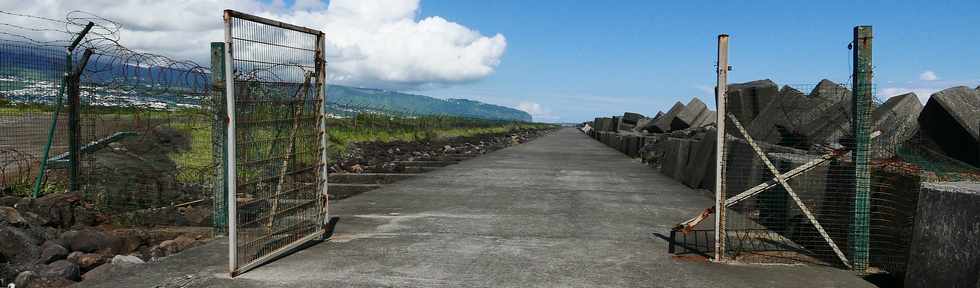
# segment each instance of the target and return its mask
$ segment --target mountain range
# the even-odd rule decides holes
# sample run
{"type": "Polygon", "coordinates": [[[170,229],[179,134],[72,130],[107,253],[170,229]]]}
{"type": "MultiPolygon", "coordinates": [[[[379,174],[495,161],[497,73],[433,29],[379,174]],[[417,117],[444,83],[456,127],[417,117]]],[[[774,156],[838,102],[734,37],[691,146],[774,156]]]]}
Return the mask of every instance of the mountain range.
{"type": "MultiPolygon", "coordinates": [[[[532,121],[532,117],[527,113],[517,109],[464,99],[440,99],[428,96],[376,89],[327,84],[328,108],[338,114],[345,114],[370,111],[417,115],[443,115],[501,120],[532,121]]],[[[86,76],[87,82],[111,82],[123,75],[130,81],[136,81],[131,87],[146,88],[141,90],[161,90],[159,85],[170,87],[165,95],[152,95],[132,89],[117,89],[100,92],[100,105],[125,105],[148,102],[151,106],[198,105],[192,97],[181,97],[182,86],[195,87],[207,87],[208,73],[206,68],[192,72],[171,67],[136,66],[110,57],[100,57],[90,61],[86,71],[92,70],[99,71],[86,76]],[[144,74],[152,74],[155,80],[140,82],[144,74]]],[[[29,45],[0,41],[0,80],[7,81],[0,98],[26,102],[53,101],[64,66],[64,52],[49,48],[32,49],[29,45]]]]}
{"type": "Polygon", "coordinates": [[[327,91],[328,105],[344,107],[359,108],[370,110],[392,111],[410,114],[431,115],[446,115],[490,119],[513,120],[530,122],[533,118],[528,113],[517,109],[465,99],[440,99],[427,96],[378,89],[360,88],[338,85],[328,85],[327,91]]]}

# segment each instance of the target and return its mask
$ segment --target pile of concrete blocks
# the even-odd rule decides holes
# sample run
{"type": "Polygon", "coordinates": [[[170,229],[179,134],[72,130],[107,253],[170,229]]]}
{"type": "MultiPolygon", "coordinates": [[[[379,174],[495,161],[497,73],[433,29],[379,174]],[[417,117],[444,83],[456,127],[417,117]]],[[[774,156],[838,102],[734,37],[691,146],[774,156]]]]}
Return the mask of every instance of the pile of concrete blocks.
{"type": "Polygon", "coordinates": [[[929,183],[923,184],[918,197],[918,204],[912,236],[912,247],[909,255],[908,270],[905,274],[905,287],[980,287],[980,224],[980,182],[948,182],[946,183],[929,183]]]}
{"type": "Polygon", "coordinates": [[[667,113],[659,114],[653,119],[646,121],[646,125],[641,126],[637,126],[637,131],[642,131],[654,133],[667,133],[673,131],[702,127],[714,124],[717,116],[716,112],[706,108],[706,104],[696,97],[686,105],[680,102],[676,102],[672,108],[667,113]]]}
{"type": "Polygon", "coordinates": [[[786,86],[779,90],[778,95],[752,119],[749,125],[745,125],[750,135],[756,140],[781,145],[796,147],[805,147],[811,144],[824,144],[838,141],[850,128],[851,92],[844,87],[824,78],[808,95],[794,88],[786,86]]]}

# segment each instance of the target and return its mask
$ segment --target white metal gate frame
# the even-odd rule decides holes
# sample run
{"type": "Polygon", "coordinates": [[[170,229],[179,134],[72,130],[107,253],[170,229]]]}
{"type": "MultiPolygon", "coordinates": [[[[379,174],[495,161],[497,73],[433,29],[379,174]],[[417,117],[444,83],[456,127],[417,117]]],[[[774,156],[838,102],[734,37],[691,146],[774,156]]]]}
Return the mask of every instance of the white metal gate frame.
{"type": "Polygon", "coordinates": [[[325,236],[329,217],[329,208],[327,177],[327,153],[326,114],[325,110],[326,100],[326,63],[324,55],[325,47],[325,34],[321,31],[247,14],[232,10],[225,10],[223,16],[224,23],[225,67],[226,123],[226,139],[227,155],[226,160],[228,204],[229,272],[234,277],[296,248],[310,241],[320,239],[325,236]],[[237,173],[236,158],[235,89],[234,52],[232,32],[232,18],[236,18],[294,31],[312,34],[316,36],[316,97],[320,104],[318,110],[320,161],[320,192],[317,196],[320,207],[319,218],[317,222],[321,224],[315,232],[276,250],[249,263],[238,263],[237,246],[237,173]]]}

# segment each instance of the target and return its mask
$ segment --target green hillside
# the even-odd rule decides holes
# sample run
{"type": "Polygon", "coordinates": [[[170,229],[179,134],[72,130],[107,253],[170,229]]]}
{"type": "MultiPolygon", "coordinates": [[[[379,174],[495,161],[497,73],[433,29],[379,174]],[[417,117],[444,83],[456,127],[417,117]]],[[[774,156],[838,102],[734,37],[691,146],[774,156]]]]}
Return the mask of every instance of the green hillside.
{"type": "Polygon", "coordinates": [[[532,121],[532,117],[526,112],[512,108],[484,103],[465,99],[440,99],[422,95],[418,95],[377,89],[360,88],[338,85],[329,85],[327,95],[331,108],[342,110],[354,107],[359,110],[372,110],[395,111],[403,113],[427,115],[445,115],[491,119],[515,120],[528,122],[532,121]]]}

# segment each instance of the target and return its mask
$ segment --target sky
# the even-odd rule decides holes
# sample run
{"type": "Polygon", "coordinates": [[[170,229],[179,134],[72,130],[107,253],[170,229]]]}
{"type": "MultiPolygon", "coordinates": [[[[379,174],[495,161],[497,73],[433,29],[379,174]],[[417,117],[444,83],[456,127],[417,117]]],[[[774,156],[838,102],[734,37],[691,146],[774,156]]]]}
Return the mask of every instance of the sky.
{"type": "Polygon", "coordinates": [[[42,0],[31,2],[0,0],[0,10],[57,18],[72,10],[85,10],[120,22],[122,44],[137,49],[207,63],[208,42],[222,40],[221,10],[229,8],[323,30],[327,34],[328,82],[334,84],[387,89],[446,98],[465,98],[529,111],[537,122],[578,122],[629,111],[650,115],[669,108],[674,102],[698,97],[713,107],[714,68],[717,34],[731,34],[729,82],[742,82],[769,78],[780,84],[812,85],[826,78],[840,83],[848,80],[851,68],[849,44],[854,25],[873,25],[875,81],[880,98],[913,91],[924,101],[936,91],[959,85],[980,86],[980,1],[901,1],[750,1],[668,1],[368,0],[248,0],[214,1],[160,0],[100,0],[78,1],[42,0]]]}

